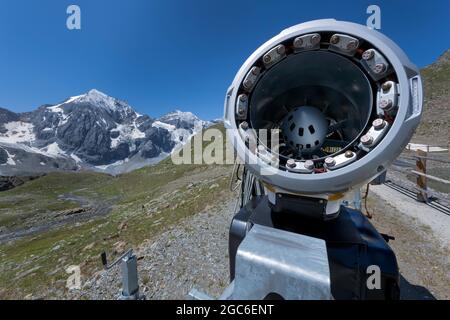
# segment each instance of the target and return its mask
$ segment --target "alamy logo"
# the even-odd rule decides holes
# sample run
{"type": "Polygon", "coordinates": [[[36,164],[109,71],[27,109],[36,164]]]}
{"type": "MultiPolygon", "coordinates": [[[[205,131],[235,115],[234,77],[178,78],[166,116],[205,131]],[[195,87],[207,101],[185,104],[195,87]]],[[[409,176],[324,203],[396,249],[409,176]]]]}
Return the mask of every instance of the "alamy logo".
{"type": "Polygon", "coordinates": [[[66,25],[69,30],[80,30],[81,28],[81,10],[79,6],[75,5],[71,5],[67,7],[66,13],[69,14],[69,15],[66,21],[66,25]]]}
{"type": "Polygon", "coordinates": [[[369,275],[367,279],[366,285],[369,290],[377,289],[381,289],[381,271],[379,266],[375,265],[369,265],[367,269],[367,274],[369,275]]]}
{"type": "Polygon", "coordinates": [[[72,265],[66,268],[66,273],[70,274],[66,282],[66,286],[69,290],[76,289],[78,290],[81,289],[81,273],[80,266],[76,265],[72,265]]]}
{"type": "Polygon", "coordinates": [[[377,29],[377,30],[381,29],[381,10],[379,6],[375,5],[371,5],[367,7],[366,13],[371,15],[367,18],[366,24],[368,28],[373,29],[377,29]]]}

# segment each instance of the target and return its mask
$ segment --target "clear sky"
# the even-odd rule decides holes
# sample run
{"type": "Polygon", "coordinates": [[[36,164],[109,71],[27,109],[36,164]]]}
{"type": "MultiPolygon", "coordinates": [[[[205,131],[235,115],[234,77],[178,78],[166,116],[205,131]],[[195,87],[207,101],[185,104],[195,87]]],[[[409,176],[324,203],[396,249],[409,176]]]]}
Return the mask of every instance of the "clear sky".
{"type": "Polygon", "coordinates": [[[240,0],[63,0],[0,0],[0,106],[16,112],[30,111],[43,104],[60,102],[67,97],[80,94],[94,88],[127,101],[139,112],[157,117],[174,109],[191,111],[205,119],[221,117],[225,92],[241,64],[257,47],[286,27],[309,20],[324,18],[332,18],[365,24],[367,18],[366,9],[369,4],[378,4],[382,10],[381,31],[390,37],[402,47],[414,63],[421,67],[431,63],[450,46],[450,0],[429,0],[425,1],[403,0],[378,1],[298,0],[252,1],[240,0]],[[81,30],[67,30],[66,25],[66,9],[71,3],[81,7],[81,30]]]}

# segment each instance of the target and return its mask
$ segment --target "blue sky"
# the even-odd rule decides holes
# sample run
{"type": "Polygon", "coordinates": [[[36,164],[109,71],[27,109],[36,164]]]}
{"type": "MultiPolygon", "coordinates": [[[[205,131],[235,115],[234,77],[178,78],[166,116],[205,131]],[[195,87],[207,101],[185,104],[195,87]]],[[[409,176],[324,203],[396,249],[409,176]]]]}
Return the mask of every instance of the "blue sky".
{"type": "Polygon", "coordinates": [[[310,1],[182,0],[38,0],[0,0],[0,106],[16,112],[30,111],[45,103],[56,103],[94,88],[127,101],[139,112],[159,116],[176,108],[193,112],[206,119],[221,117],[224,94],[239,67],[254,49],[286,27],[313,19],[332,18],[365,24],[367,18],[366,9],[369,4],[378,4],[382,11],[382,31],[401,46],[413,62],[421,67],[431,63],[450,46],[450,0],[415,1],[411,0],[371,1],[310,1]],[[82,30],[69,31],[66,27],[66,9],[71,3],[81,7],[82,30]]]}

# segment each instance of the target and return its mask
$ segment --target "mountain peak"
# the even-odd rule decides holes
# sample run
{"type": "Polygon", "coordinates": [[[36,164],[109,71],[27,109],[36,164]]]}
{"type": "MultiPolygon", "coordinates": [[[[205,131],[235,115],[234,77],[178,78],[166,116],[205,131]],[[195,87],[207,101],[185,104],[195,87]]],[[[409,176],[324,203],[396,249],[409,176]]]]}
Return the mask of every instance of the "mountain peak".
{"type": "Polygon", "coordinates": [[[87,92],[87,93],[80,96],[79,96],[77,100],[81,102],[88,102],[102,106],[109,107],[115,106],[116,99],[107,95],[104,93],[96,89],[92,89],[87,92]]]}
{"type": "Polygon", "coordinates": [[[175,122],[179,122],[182,121],[192,123],[200,121],[200,120],[196,115],[191,112],[189,112],[181,111],[177,109],[175,110],[170,112],[160,117],[158,120],[169,123],[174,124],[175,122]]]}
{"type": "Polygon", "coordinates": [[[108,110],[129,113],[134,113],[134,110],[126,102],[116,98],[110,96],[96,89],[91,89],[85,94],[78,97],[75,101],[82,103],[88,103],[94,105],[94,106],[103,108],[108,110]]]}
{"type": "Polygon", "coordinates": [[[56,109],[63,105],[71,103],[86,103],[92,105],[96,107],[103,108],[107,110],[116,111],[126,111],[127,113],[132,111],[132,108],[125,102],[110,96],[96,89],[90,89],[87,93],[76,96],[71,97],[67,99],[63,102],[49,108],[56,109]]]}
{"type": "Polygon", "coordinates": [[[89,90],[85,95],[87,96],[94,97],[108,98],[109,96],[102,92],[94,88],[94,89],[89,90]]]}
{"type": "Polygon", "coordinates": [[[171,111],[161,117],[187,117],[199,119],[198,118],[195,114],[191,113],[193,112],[186,111],[182,111],[178,109],[174,109],[176,110],[171,111]]]}

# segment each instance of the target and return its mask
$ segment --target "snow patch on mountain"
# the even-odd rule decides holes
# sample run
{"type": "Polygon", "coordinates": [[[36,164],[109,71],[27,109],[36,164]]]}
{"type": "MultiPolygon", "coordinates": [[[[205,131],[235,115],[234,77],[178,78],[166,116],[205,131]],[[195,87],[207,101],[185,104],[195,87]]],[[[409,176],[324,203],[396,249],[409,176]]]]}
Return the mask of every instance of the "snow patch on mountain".
{"type": "Polygon", "coordinates": [[[14,143],[4,142],[0,141],[0,146],[6,150],[9,148],[20,150],[27,153],[39,154],[41,155],[48,156],[47,152],[44,150],[38,149],[40,148],[30,146],[25,143],[14,143]]]}
{"type": "Polygon", "coordinates": [[[187,142],[195,134],[212,123],[198,118],[193,113],[176,110],[156,119],[138,113],[124,101],[109,96],[94,89],[84,94],[71,97],[55,105],[44,105],[34,111],[21,114],[17,114],[5,109],[0,109],[0,151],[3,148],[10,153],[0,152],[0,160],[3,166],[1,171],[20,172],[49,172],[53,170],[77,170],[81,168],[116,174],[136,169],[143,166],[156,163],[168,156],[178,146],[187,142]]]}
{"type": "Polygon", "coordinates": [[[33,124],[27,122],[17,121],[13,121],[4,124],[4,128],[6,129],[6,133],[0,133],[0,142],[11,143],[31,142],[35,140],[35,136],[33,132],[33,128],[34,128],[33,124]]]}
{"type": "Polygon", "coordinates": [[[63,111],[61,108],[62,105],[70,103],[82,97],[84,95],[77,95],[79,96],[74,96],[67,99],[63,102],[59,104],[52,106],[46,108],[50,110],[50,111],[58,113],[63,113],[63,111]]]}
{"type": "Polygon", "coordinates": [[[177,127],[173,125],[159,121],[155,121],[152,125],[154,127],[161,128],[165,129],[171,133],[171,137],[172,139],[177,145],[185,143],[191,135],[196,133],[199,130],[192,130],[192,131],[181,128],[177,129],[177,127]]]}
{"type": "Polygon", "coordinates": [[[176,120],[182,120],[192,122],[193,122],[201,120],[191,112],[184,112],[177,109],[173,111],[168,113],[160,118],[160,119],[164,119],[165,121],[176,120]]]}
{"type": "Polygon", "coordinates": [[[74,160],[75,160],[76,163],[82,163],[82,160],[77,156],[73,153],[69,155],[71,156],[70,157],[74,160]]]}
{"type": "Polygon", "coordinates": [[[211,125],[212,123],[208,121],[204,121],[200,119],[191,112],[185,112],[178,110],[176,110],[161,117],[153,123],[153,126],[163,128],[167,130],[171,133],[172,140],[176,142],[177,145],[186,143],[191,137],[203,129],[211,125]]]}
{"type": "Polygon", "coordinates": [[[120,143],[125,142],[133,143],[136,139],[143,138],[145,138],[145,133],[138,129],[135,121],[131,126],[127,125],[117,124],[116,128],[112,129],[110,133],[117,134],[117,137],[113,138],[111,136],[111,148],[117,148],[120,143]]]}
{"type": "Polygon", "coordinates": [[[7,159],[5,163],[1,164],[2,165],[9,165],[13,166],[16,165],[16,162],[14,161],[15,155],[11,153],[10,154],[7,150],[3,149],[1,149],[5,151],[7,155],[7,159]]]}
{"type": "Polygon", "coordinates": [[[169,125],[171,124],[164,123],[160,121],[154,121],[152,125],[154,127],[162,128],[168,130],[168,131],[172,131],[176,129],[177,128],[173,125],[169,125]]]}
{"type": "Polygon", "coordinates": [[[123,164],[128,162],[129,160],[129,158],[125,158],[124,160],[119,160],[111,164],[106,165],[102,165],[96,166],[94,167],[103,171],[108,169],[109,168],[118,166],[123,165],[123,164]]]}
{"type": "Polygon", "coordinates": [[[41,150],[42,151],[44,151],[46,155],[53,157],[65,157],[66,155],[66,154],[59,146],[57,142],[53,142],[55,143],[50,144],[46,147],[41,150]]]}

